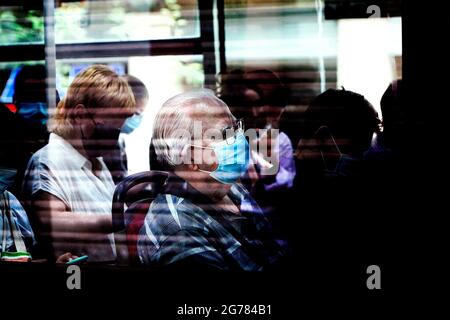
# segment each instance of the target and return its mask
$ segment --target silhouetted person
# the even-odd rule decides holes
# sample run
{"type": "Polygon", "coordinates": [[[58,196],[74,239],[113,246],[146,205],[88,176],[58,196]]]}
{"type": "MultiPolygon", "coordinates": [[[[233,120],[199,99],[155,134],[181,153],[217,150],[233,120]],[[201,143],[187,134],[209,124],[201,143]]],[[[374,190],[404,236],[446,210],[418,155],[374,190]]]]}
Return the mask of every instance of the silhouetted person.
{"type": "MultiPolygon", "coordinates": [[[[20,70],[15,79],[13,100],[17,110],[17,114],[23,118],[28,120],[36,125],[46,126],[49,117],[49,113],[47,101],[46,86],[46,79],[47,75],[45,65],[32,65],[30,66],[25,66],[20,70]]],[[[56,100],[59,100],[58,95],[56,100]]]]}
{"type": "Polygon", "coordinates": [[[370,149],[364,154],[364,158],[369,174],[375,183],[374,189],[378,199],[381,201],[380,210],[388,208],[394,212],[398,212],[402,210],[401,208],[394,209],[398,205],[402,206],[399,198],[400,190],[405,191],[405,186],[417,184],[417,178],[421,173],[414,164],[422,162],[419,160],[422,155],[418,156],[416,150],[409,152],[408,144],[413,142],[408,140],[415,139],[408,135],[408,131],[406,125],[406,111],[403,96],[403,84],[402,80],[396,80],[391,83],[384,94],[380,102],[383,119],[383,131],[379,132],[374,140],[370,149]],[[412,179],[412,183],[406,182],[412,179]]]}
{"type": "Polygon", "coordinates": [[[46,91],[46,70],[44,65],[23,66],[15,78],[13,101],[17,110],[14,114],[4,106],[0,106],[0,166],[7,167],[16,171],[15,182],[8,188],[19,196],[18,192],[21,186],[24,171],[29,160],[33,154],[47,143],[49,135],[46,125],[48,118],[48,111],[46,91]]]}
{"type": "Polygon", "coordinates": [[[383,158],[388,158],[399,152],[403,147],[404,143],[407,138],[405,111],[402,96],[402,80],[396,80],[389,85],[380,102],[383,120],[382,124],[383,130],[377,136],[371,148],[368,153],[368,156],[383,158]]]}
{"type": "Polygon", "coordinates": [[[317,161],[320,165],[319,175],[352,176],[359,174],[357,162],[362,159],[363,155],[370,147],[374,133],[379,132],[380,121],[374,108],[363,96],[353,92],[344,90],[334,90],[330,89],[313,100],[308,108],[304,113],[300,126],[301,138],[296,152],[298,159],[317,161]]]}
{"type": "Polygon", "coordinates": [[[378,221],[380,214],[373,205],[377,200],[374,190],[374,183],[367,174],[362,155],[370,146],[373,135],[379,131],[379,119],[373,107],[362,95],[347,90],[328,90],[313,100],[304,114],[299,127],[302,138],[296,150],[298,161],[296,187],[297,187],[298,215],[293,217],[291,234],[297,245],[300,253],[309,258],[316,259],[321,263],[331,262],[348,264],[359,263],[369,256],[377,257],[380,233],[378,221]]]}

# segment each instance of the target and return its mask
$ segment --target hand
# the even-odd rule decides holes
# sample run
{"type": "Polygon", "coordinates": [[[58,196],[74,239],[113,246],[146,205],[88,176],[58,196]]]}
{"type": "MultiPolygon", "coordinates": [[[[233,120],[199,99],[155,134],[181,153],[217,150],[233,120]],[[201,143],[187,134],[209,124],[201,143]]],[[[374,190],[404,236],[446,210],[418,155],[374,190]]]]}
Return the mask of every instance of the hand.
{"type": "Polygon", "coordinates": [[[58,259],[56,261],[57,264],[64,264],[68,262],[69,262],[74,259],[79,258],[79,257],[70,253],[66,253],[58,257],[58,259]]]}

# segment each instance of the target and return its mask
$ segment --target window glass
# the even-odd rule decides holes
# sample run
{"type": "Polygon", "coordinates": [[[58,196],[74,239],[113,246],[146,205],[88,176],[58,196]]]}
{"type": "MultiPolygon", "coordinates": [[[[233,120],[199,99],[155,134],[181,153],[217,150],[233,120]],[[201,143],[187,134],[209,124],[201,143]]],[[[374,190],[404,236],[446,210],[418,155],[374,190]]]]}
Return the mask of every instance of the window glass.
{"type": "Polygon", "coordinates": [[[176,94],[186,91],[190,89],[201,88],[204,82],[203,61],[201,55],[193,55],[191,56],[177,56],[131,57],[120,59],[94,59],[85,60],[77,59],[57,61],[57,85],[59,93],[63,97],[68,86],[71,82],[76,74],[84,68],[94,63],[106,64],[111,68],[121,75],[128,74],[135,76],[145,84],[149,93],[149,99],[141,125],[135,131],[125,136],[126,148],[129,172],[134,173],[149,170],[148,149],[152,133],[154,119],[159,109],[164,102],[176,94]]]}
{"type": "Polygon", "coordinates": [[[199,35],[199,20],[197,0],[130,0],[126,1],[116,0],[101,0],[97,1],[59,1],[55,11],[56,24],[55,29],[57,43],[70,43],[143,40],[164,39],[187,37],[194,37],[199,35]]]}
{"type": "Polygon", "coordinates": [[[24,61],[20,62],[16,62],[0,63],[0,102],[6,104],[11,110],[15,111],[15,106],[13,106],[14,86],[15,80],[18,73],[23,66],[29,65],[44,64],[44,61],[24,61]]]}
{"type": "Polygon", "coordinates": [[[26,9],[21,7],[1,6],[0,4],[0,45],[31,44],[42,44],[44,41],[44,22],[42,9],[26,9]]]}
{"type": "Polygon", "coordinates": [[[305,106],[324,89],[345,87],[345,89],[361,93],[379,110],[381,97],[390,82],[402,76],[402,30],[400,17],[385,17],[399,10],[381,8],[381,18],[370,18],[372,14],[367,14],[368,2],[363,0],[357,0],[345,5],[343,1],[299,0],[272,1],[268,0],[248,0],[244,1],[229,0],[225,2],[226,53],[227,63],[230,68],[268,68],[279,73],[289,85],[291,90],[291,104],[298,108],[305,106]]]}

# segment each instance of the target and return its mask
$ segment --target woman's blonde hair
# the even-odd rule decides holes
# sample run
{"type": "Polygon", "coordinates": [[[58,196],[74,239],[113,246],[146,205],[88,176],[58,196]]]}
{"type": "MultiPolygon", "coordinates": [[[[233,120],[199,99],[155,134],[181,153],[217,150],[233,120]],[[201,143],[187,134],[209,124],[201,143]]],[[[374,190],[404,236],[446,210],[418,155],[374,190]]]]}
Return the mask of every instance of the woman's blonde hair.
{"type": "Polygon", "coordinates": [[[131,89],[126,80],[104,65],[92,65],[78,74],[70,85],[64,98],[59,103],[54,114],[50,120],[48,126],[49,131],[57,134],[62,137],[66,138],[70,137],[73,131],[74,111],[75,107],[80,104],[84,105],[87,109],[100,108],[123,108],[128,109],[132,114],[135,110],[135,100],[131,89]]]}

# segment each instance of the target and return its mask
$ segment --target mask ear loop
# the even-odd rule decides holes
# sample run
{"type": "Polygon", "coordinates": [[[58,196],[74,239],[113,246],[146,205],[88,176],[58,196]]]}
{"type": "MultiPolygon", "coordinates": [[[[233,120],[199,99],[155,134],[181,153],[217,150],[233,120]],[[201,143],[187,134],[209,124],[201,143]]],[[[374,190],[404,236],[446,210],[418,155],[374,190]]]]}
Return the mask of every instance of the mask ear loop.
{"type": "MultiPolygon", "coordinates": [[[[314,133],[314,137],[318,136],[319,137],[318,139],[322,141],[323,139],[322,133],[325,129],[326,131],[326,132],[331,139],[340,157],[343,155],[338,145],[335,140],[335,139],[328,126],[322,126],[314,133]]],[[[329,170],[327,165],[325,157],[323,153],[321,145],[320,145],[319,149],[322,159],[324,165],[326,170],[329,170]]]]}
{"type": "MultiPolygon", "coordinates": [[[[214,148],[210,147],[206,147],[194,144],[186,144],[181,153],[182,157],[186,156],[186,152],[188,147],[200,148],[201,149],[213,150],[214,152],[214,148]]],[[[205,173],[211,174],[214,171],[209,171],[203,170],[199,168],[198,171],[205,173]]]]}

